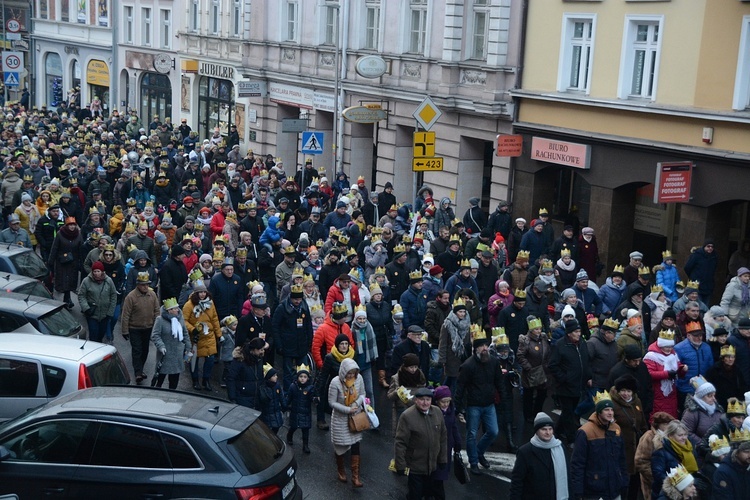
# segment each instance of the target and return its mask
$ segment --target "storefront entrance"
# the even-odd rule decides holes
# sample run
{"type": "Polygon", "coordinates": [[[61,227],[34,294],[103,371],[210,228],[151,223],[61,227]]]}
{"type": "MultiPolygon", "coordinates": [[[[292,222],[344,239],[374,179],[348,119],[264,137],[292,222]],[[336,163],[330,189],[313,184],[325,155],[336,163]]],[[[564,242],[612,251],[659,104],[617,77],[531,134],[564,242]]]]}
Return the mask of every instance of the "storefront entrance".
{"type": "Polygon", "coordinates": [[[161,121],[168,117],[172,118],[172,91],[170,81],[167,76],[155,73],[144,73],[141,83],[141,98],[140,115],[144,123],[148,123],[154,115],[158,115],[161,121]]]}
{"type": "Polygon", "coordinates": [[[213,133],[214,128],[218,126],[222,136],[226,136],[233,120],[234,94],[234,89],[232,81],[203,76],[199,79],[199,95],[198,128],[199,137],[210,137],[213,133]]]}

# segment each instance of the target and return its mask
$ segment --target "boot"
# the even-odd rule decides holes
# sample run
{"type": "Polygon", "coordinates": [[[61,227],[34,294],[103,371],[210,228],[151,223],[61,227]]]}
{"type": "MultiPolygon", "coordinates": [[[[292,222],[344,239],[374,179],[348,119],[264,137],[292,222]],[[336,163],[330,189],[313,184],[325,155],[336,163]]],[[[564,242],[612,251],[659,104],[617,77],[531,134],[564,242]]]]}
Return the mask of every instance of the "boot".
{"type": "Polygon", "coordinates": [[[303,438],[303,453],[308,454],[312,453],[309,447],[308,441],[303,438]]]}
{"type": "Polygon", "coordinates": [[[319,430],[323,430],[325,431],[329,430],[329,424],[328,424],[324,421],[318,421],[317,423],[317,427],[319,430]]]}
{"type": "Polygon", "coordinates": [[[386,380],[386,371],[384,370],[378,370],[378,382],[381,386],[382,387],[387,389],[389,386],[388,382],[386,380]]]}
{"type": "Polygon", "coordinates": [[[192,378],[193,384],[193,389],[198,391],[202,390],[201,386],[200,386],[198,377],[194,377],[192,378]]]}
{"type": "Polygon", "coordinates": [[[347,478],[344,465],[344,456],[335,454],[338,476],[338,481],[345,483],[347,482],[347,478]]]}
{"type": "Polygon", "coordinates": [[[208,391],[211,392],[213,391],[212,387],[210,383],[210,379],[206,378],[204,378],[203,381],[203,388],[208,391]]]}
{"type": "Polygon", "coordinates": [[[512,424],[507,424],[506,429],[506,433],[508,445],[509,449],[511,453],[516,454],[518,450],[518,448],[515,443],[514,440],[513,433],[512,424]]]}
{"type": "Polygon", "coordinates": [[[291,446],[292,444],[293,446],[293,432],[290,430],[288,430],[286,438],[287,444],[291,446]]]}
{"type": "Polygon", "coordinates": [[[360,455],[351,455],[351,462],[352,482],[354,487],[357,488],[363,487],[363,483],[361,482],[359,477],[360,467],[360,455]]]}

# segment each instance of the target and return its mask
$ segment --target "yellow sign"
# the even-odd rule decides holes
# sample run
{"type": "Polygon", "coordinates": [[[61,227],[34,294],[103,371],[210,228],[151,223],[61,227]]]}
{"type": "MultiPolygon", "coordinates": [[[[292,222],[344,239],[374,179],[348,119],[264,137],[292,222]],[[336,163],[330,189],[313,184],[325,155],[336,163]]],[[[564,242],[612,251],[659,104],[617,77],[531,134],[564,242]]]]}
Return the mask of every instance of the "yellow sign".
{"type": "Polygon", "coordinates": [[[414,132],[413,137],[413,155],[415,158],[434,157],[435,153],[435,140],[436,136],[435,132],[414,132]]]}
{"type": "Polygon", "coordinates": [[[442,115],[442,112],[434,103],[428,95],[417,108],[413,114],[414,117],[422,128],[429,131],[442,115]]]}
{"type": "Polygon", "coordinates": [[[109,87],[110,85],[109,69],[107,63],[100,60],[92,59],[87,66],[86,80],[88,84],[109,87]]]}
{"type": "Polygon", "coordinates": [[[429,158],[414,158],[412,166],[414,171],[443,171],[443,157],[431,157],[429,158]]]}

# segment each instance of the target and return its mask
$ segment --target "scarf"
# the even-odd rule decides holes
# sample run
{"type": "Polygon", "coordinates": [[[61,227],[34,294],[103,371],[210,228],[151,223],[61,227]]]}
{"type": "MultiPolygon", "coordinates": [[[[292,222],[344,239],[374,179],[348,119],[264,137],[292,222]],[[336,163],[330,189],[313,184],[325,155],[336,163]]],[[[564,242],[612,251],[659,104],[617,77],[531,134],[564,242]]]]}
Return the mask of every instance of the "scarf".
{"type": "Polygon", "coordinates": [[[569,497],[568,491],[567,470],[564,452],[561,441],[553,436],[549,442],[545,442],[535,434],[530,441],[531,445],[538,448],[551,450],[551,454],[553,462],[555,476],[556,498],[559,500],[567,500],[569,497]]]}
{"type": "Polygon", "coordinates": [[[562,269],[566,271],[573,271],[575,268],[576,264],[572,259],[569,264],[565,264],[561,257],[560,259],[557,260],[556,265],[562,269]]]}
{"type": "Polygon", "coordinates": [[[210,298],[206,297],[207,299],[199,300],[198,304],[193,307],[193,314],[195,318],[199,318],[203,312],[208,310],[212,307],[212,303],[210,298]]]}
{"type": "Polygon", "coordinates": [[[102,273],[101,277],[97,278],[92,272],[91,276],[94,281],[95,282],[99,284],[100,283],[104,282],[107,276],[106,273],[102,273]]]}
{"type": "Polygon", "coordinates": [[[689,473],[693,474],[699,470],[697,464],[695,456],[693,453],[693,447],[691,441],[686,439],[686,443],[682,445],[670,438],[668,439],[680,463],[686,468],[689,473]]]}
{"type": "Polygon", "coordinates": [[[173,337],[181,342],[183,341],[183,330],[178,317],[171,317],[171,329],[173,337]]]}
{"type": "Polygon", "coordinates": [[[743,307],[747,306],[750,302],[750,284],[739,283],[741,284],[742,299],[741,297],[741,304],[743,307]]]}
{"type": "MultiPolygon", "coordinates": [[[[668,356],[659,352],[649,351],[644,358],[644,360],[650,360],[662,365],[664,371],[677,371],[678,367],[678,359],[674,352],[668,356]]],[[[672,393],[674,385],[674,380],[667,378],[661,381],[660,386],[663,395],[668,396],[672,393]]]]}
{"type": "Polygon", "coordinates": [[[693,397],[693,402],[705,411],[706,411],[709,416],[711,416],[715,413],[716,409],[716,403],[710,405],[701,399],[703,398],[693,397]]]}
{"type": "Polygon", "coordinates": [[[355,354],[353,348],[352,350],[351,346],[345,354],[341,354],[337,347],[332,349],[331,353],[333,357],[339,364],[345,359],[353,359],[355,354]]]}
{"type": "Polygon", "coordinates": [[[470,319],[468,313],[466,315],[463,320],[460,320],[456,314],[451,310],[443,325],[450,335],[451,341],[451,349],[454,354],[462,360],[465,356],[465,340],[470,328],[470,319]]]}
{"type": "MultiPolygon", "coordinates": [[[[353,328],[357,333],[356,343],[357,353],[360,356],[364,356],[364,362],[367,363],[373,362],[378,356],[377,346],[373,328],[368,322],[364,327],[356,326],[353,328]]],[[[357,323],[353,323],[354,326],[357,323]]]]}
{"type": "Polygon", "coordinates": [[[357,378],[356,377],[350,380],[344,379],[343,384],[343,389],[345,400],[345,405],[348,407],[357,401],[358,395],[356,388],[356,382],[357,378]]]}

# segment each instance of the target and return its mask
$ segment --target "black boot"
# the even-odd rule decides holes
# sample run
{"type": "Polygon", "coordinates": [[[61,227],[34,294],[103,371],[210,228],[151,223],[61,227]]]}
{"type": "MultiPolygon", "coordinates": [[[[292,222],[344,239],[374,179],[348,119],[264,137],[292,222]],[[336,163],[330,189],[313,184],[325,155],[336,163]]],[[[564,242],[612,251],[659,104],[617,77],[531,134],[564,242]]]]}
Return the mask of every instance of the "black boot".
{"type": "Polygon", "coordinates": [[[197,377],[193,377],[192,379],[193,383],[193,389],[196,390],[200,391],[202,389],[200,385],[199,384],[199,380],[197,377]]]}
{"type": "Polygon", "coordinates": [[[515,443],[514,440],[512,424],[506,424],[506,433],[508,445],[510,453],[517,454],[518,448],[515,443]]]}
{"type": "Polygon", "coordinates": [[[305,440],[303,440],[303,452],[306,454],[310,454],[311,452],[307,441],[305,440]]]}
{"type": "Polygon", "coordinates": [[[203,381],[203,388],[207,391],[211,392],[213,391],[212,387],[210,383],[210,379],[206,378],[204,378],[203,381]]]}
{"type": "Polygon", "coordinates": [[[293,432],[290,430],[288,430],[286,440],[287,444],[291,446],[293,445],[293,432]]]}

